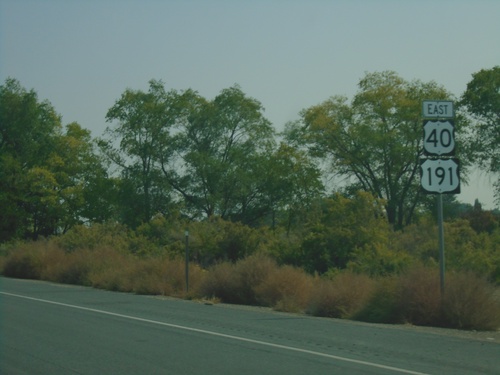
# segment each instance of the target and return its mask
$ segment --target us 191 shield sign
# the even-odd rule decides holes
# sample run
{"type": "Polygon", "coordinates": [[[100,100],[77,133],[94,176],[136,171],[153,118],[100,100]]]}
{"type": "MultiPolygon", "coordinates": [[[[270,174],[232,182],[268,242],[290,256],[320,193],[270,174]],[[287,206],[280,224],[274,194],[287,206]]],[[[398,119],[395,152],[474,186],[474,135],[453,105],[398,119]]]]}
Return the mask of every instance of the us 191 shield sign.
{"type": "Polygon", "coordinates": [[[443,193],[452,194],[456,194],[460,193],[459,160],[454,158],[449,159],[421,159],[420,163],[421,185],[425,192],[438,194],[443,193]]]}

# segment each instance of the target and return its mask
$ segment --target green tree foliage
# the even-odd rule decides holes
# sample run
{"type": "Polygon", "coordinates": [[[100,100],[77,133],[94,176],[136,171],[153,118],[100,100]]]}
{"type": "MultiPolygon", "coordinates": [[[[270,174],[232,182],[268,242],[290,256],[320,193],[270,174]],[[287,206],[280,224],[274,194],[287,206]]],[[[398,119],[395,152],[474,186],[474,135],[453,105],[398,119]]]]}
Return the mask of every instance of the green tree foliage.
{"type": "Polygon", "coordinates": [[[275,132],[268,120],[264,117],[262,105],[255,99],[247,97],[238,86],[225,89],[212,100],[207,100],[191,89],[183,92],[166,91],[163,82],[152,80],[148,92],[127,89],[108,112],[107,120],[115,125],[106,129],[106,139],[101,139],[99,144],[104,154],[119,168],[120,176],[116,183],[119,220],[134,228],[149,220],[157,213],[168,215],[170,206],[174,201],[185,215],[197,219],[217,216],[223,219],[255,225],[270,222],[274,225],[277,214],[290,216],[322,191],[319,170],[304,154],[284,145],[276,147],[275,132]]]}
{"type": "Polygon", "coordinates": [[[60,119],[49,102],[39,102],[37,95],[33,90],[29,91],[23,88],[17,80],[7,79],[4,85],[0,86],[0,198],[2,210],[0,235],[2,240],[23,236],[30,233],[36,237],[39,232],[45,232],[40,226],[42,217],[49,212],[43,212],[53,198],[51,190],[51,186],[55,181],[45,164],[48,160],[54,145],[54,141],[61,131],[60,119]]]}
{"type": "Polygon", "coordinates": [[[87,219],[92,220],[97,217],[92,214],[86,198],[90,199],[93,194],[91,188],[97,181],[105,178],[106,174],[99,159],[95,155],[89,131],[83,129],[76,123],[70,123],[63,130],[60,117],[48,101],[39,102],[36,92],[23,89],[19,82],[13,79],[8,79],[0,88],[0,198],[2,209],[0,221],[0,241],[16,238],[46,236],[66,231],[70,227],[87,219]]]}
{"type": "Polygon", "coordinates": [[[500,217],[499,215],[495,215],[493,211],[487,211],[483,210],[481,205],[477,199],[476,200],[474,206],[470,209],[462,214],[461,217],[469,221],[469,226],[473,229],[478,233],[486,232],[490,234],[494,232],[499,226],[500,217]]]}
{"type": "Polygon", "coordinates": [[[401,228],[412,221],[415,210],[421,199],[418,175],[419,165],[419,158],[422,153],[422,134],[421,105],[422,99],[450,99],[446,90],[433,82],[425,83],[418,81],[407,82],[392,71],[377,73],[368,73],[359,83],[359,90],[350,104],[345,97],[335,97],[303,111],[301,122],[288,126],[287,135],[289,140],[306,146],[313,155],[329,160],[334,172],[351,181],[347,190],[354,191],[360,189],[370,192],[376,197],[386,200],[387,219],[397,228],[401,228]]]}
{"type": "Polygon", "coordinates": [[[310,208],[312,204],[318,200],[324,193],[324,187],[321,181],[321,172],[316,164],[306,153],[284,143],[281,143],[278,149],[272,153],[269,157],[262,161],[260,176],[264,177],[263,193],[260,199],[264,201],[266,206],[270,208],[272,215],[271,225],[273,229],[278,225],[285,227],[288,234],[294,225],[300,225],[301,219],[310,208]]]}
{"type": "Polygon", "coordinates": [[[216,215],[226,219],[230,218],[249,222],[261,215],[258,198],[262,188],[261,168],[260,164],[264,156],[271,151],[274,145],[274,131],[270,123],[263,115],[263,108],[257,100],[248,97],[236,86],[224,90],[210,102],[194,92],[189,90],[179,97],[179,105],[181,109],[172,138],[171,146],[174,151],[172,158],[168,158],[162,153],[162,171],[171,185],[184,199],[186,208],[192,217],[209,217],[216,215]]]}
{"type": "Polygon", "coordinates": [[[351,199],[336,193],[332,198],[322,201],[317,209],[310,214],[305,236],[302,241],[299,252],[295,255],[299,258],[287,260],[303,267],[309,272],[316,272],[323,273],[331,269],[345,269],[349,263],[357,258],[356,252],[362,249],[367,252],[377,252],[377,246],[386,246],[389,233],[389,229],[384,215],[381,201],[374,198],[370,193],[359,192],[351,199]]]}
{"type": "Polygon", "coordinates": [[[162,178],[158,162],[158,153],[170,151],[164,147],[168,139],[170,129],[176,118],[173,114],[172,102],[176,94],[172,92],[166,92],[161,81],[150,80],[148,92],[127,89],[109,110],[106,116],[107,121],[115,124],[106,129],[105,138],[99,140],[99,145],[103,154],[119,168],[121,178],[117,184],[117,202],[119,219],[128,225],[134,228],[142,223],[150,220],[153,215],[159,212],[164,214],[168,211],[170,200],[170,192],[168,186],[162,178]]]}
{"type": "Polygon", "coordinates": [[[483,69],[472,75],[472,80],[468,83],[467,88],[461,98],[460,104],[473,119],[473,123],[468,144],[473,158],[482,168],[496,176],[495,186],[496,190],[496,199],[500,201],[500,97],[500,66],[496,66],[490,69],[483,69]]]}
{"type": "Polygon", "coordinates": [[[445,227],[447,262],[447,267],[462,272],[469,271],[498,283],[500,280],[500,242],[498,242],[500,231],[498,228],[490,234],[485,232],[477,233],[469,224],[466,220],[459,220],[451,223],[447,223],[445,227]]]}
{"type": "Polygon", "coordinates": [[[56,139],[54,152],[48,162],[49,166],[55,177],[58,185],[58,202],[60,207],[59,226],[64,231],[77,224],[84,222],[102,222],[110,218],[112,213],[111,209],[110,182],[102,159],[97,155],[94,142],[91,137],[90,131],[83,129],[78,123],[72,122],[65,127],[65,133],[56,139]]]}
{"type": "MultiPolygon", "coordinates": [[[[460,218],[468,212],[472,210],[472,204],[462,203],[457,200],[457,196],[453,194],[442,194],[443,206],[443,218],[445,221],[449,221],[460,218]]],[[[415,221],[419,221],[424,216],[429,216],[437,222],[438,202],[437,196],[433,194],[430,194],[425,196],[422,202],[420,210],[415,214],[415,221]]]]}

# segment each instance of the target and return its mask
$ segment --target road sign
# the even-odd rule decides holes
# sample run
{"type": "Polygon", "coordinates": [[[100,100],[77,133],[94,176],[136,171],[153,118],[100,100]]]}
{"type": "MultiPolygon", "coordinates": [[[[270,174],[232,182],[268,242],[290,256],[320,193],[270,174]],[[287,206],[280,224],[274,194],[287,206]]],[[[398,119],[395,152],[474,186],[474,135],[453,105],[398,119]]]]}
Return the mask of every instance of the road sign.
{"type": "Polygon", "coordinates": [[[453,118],[454,116],[453,101],[433,100],[424,100],[423,103],[422,112],[424,118],[453,118]]]}
{"type": "Polygon", "coordinates": [[[441,193],[456,194],[460,193],[459,160],[454,158],[448,159],[421,159],[420,164],[421,185],[425,192],[439,194],[441,193]]]}
{"type": "MultiPolygon", "coordinates": [[[[448,158],[444,155],[451,155],[454,151],[455,147],[454,136],[454,123],[451,121],[424,121],[424,154],[431,155],[436,155],[440,158],[429,158],[420,160],[420,169],[421,185],[424,192],[437,194],[438,210],[439,254],[441,296],[444,296],[444,280],[445,268],[444,245],[443,204],[442,193],[456,194],[460,192],[459,162],[458,159],[448,158]]],[[[422,102],[422,114],[425,119],[453,119],[454,115],[453,102],[440,100],[426,100],[422,102]]]]}
{"type": "Polygon", "coordinates": [[[454,154],[455,147],[454,132],[454,124],[452,120],[436,120],[438,121],[425,120],[423,125],[424,131],[424,150],[427,155],[436,155],[441,156],[454,154]]]}

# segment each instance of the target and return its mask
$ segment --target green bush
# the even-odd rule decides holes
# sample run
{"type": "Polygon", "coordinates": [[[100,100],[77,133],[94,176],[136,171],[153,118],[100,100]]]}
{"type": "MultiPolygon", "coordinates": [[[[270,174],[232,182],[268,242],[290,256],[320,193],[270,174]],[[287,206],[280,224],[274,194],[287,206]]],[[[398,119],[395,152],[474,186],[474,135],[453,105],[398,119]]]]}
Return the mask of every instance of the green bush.
{"type": "Polygon", "coordinates": [[[97,249],[108,246],[121,251],[127,251],[129,246],[129,231],[126,226],[117,223],[110,222],[102,224],[96,223],[91,226],[79,225],[71,228],[68,232],[61,236],[51,239],[67,252],[70,252],[81,249],[97,249]]]}
{"type": "Polygon", "coordinates": [[[224,220],[218,217],[213,217],[208,220],[200,222],[194,222],[189,224],[189,248],[193,258],[199,263],[207,267],[222,261],[236,262],[249,256],[257,252],[266,238],[266,231],[251,228],[240,223],[235,223],[224,220]]]}
{"type": "Polygon", "coordinates": [[[398,278],[392,276],[377,280],[377,284],[372,294],[365,305],[356,313],[352,317],[353,319],[363,321],[375,323],[404,323],[404,318],[402,315],[400,304],[400,291],[398,278]]]}
{"type": "Polygon", "coordinates": [[[366,252],[377,252],[377,248],[387,246],[390,233],[389,225],[383,215],[383,203],[366,192],[357,192],[352,199],[335,193],[330,199],[324,199],[320,204],[317,215],[311,218],[307,225],[307,232],[304,236],[301,245],[301,267],[311,273],[317,272],[322,274],[333,268],[345,269],[350,261],[356,257],[360,259],[360,254],[355,254],[358,248],[366,252]]]}
{"type": "Polygon", "coordinates": [[[484,275],[489,281],[493,282],[497,281],[500,264],[500,232],[496,231],[490,234],[486,232],[478,233],[471,228],[469,222],[465,220],[459,220],[451,223],[445,223],[445,231],[447,262],[447,269],[463,272],[471,271],[479,275],[484,275]]]}
{"type": "Polygon", "coordinates": [[[388,249],[385,244],[373,244],[368,247],[357,248],[353,253],[352,260],[348,262],[347,269],[355,272],[355,273],[368,275],[373,277],[395,275],[399,274],[405,271],[410,267],[414,260],[406,251],[395,251],[388,249]]]}
{"type": "MultiPolygon", "coordinates": [[[[210,263],[218,259],[235,258],[236,262],[224,261],[204,270],[194,262],[190,263],[190,289],[186,294],[184,258],[174,254],[181,253],[183,236],[179,224],[159,220],[155,228],[144,226],[141,233],[130,232],[123,226],[111,224],[75,227],[65,235],[39,241],[4,245],[0,249],[0,273],[6,276],[85,285],[118,291],[192,298],[207,297],[230,303],[269,306],[281,311],[305,312],[317,316],[344,318],[383,323],[400,323],[480,330],[497,329],[500,325],[500,303],[497,289],[489,282],[500,274],[499,231],[475,233],[464,220],[446,224],[449,266],[446,276],[445,295],[441,296],[438,271],[434,260],[424,258],[430,255],[430,245],[424,237],[419,235],[417,226],[396,233],[388,248],[384,243],[385,234],[380,232],[380,240],[371,246],[358,246],[349,254],[348,271],[332,267],[320,277],[307,274],[304,269],[287,265],[279,265],[275,259],[299,261],[304,254],[300,252],[300,236],[287,235],[279,231],[255,230],[241,225],[214,219],[201,223],[192,223],[189,228],[192,242],[193,258],[199,261],[203,258],[210,263]],[[421,253],[415,248],[412,241],[425,245],[421,253]],[[156,234],[163,236],[161,241],[149,241],[156,234]],[[488,275],[482,279],[477,274],[488,275]],[[403,246],[412,247],[408,252],[403,246]]],[[[326,254],[320,250],[316,261],[326,254]]],[[[431,225],[424,225],[424,232],[428,231],[431,225]]],[[[362,242],[372,237],[373,233],[366,236],[362,242]]],[[[317,229],[325,228],[318,224],[317,229]]]]}

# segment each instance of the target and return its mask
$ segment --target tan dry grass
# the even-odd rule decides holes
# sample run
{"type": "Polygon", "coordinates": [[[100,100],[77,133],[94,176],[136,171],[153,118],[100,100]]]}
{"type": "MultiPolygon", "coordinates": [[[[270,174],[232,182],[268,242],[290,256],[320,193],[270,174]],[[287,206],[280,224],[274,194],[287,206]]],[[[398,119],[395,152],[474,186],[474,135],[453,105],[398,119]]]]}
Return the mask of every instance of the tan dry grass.
{"type": "Polygon", "coordinates": [[[440,282],[440,278],[438,269],[420,266],[411,270],[406,274],[399,277],[399,308],[404,319],[409,323],[417,325],[437,325],[442,319],[440,282]]]}
{"type": "Polygon", "coordinates": [[[262,305],[274,308],[276,310],[290,312],[303,312],[307,305],[308,300],[313,288],[313,278],[302,270],[291,266],[284,266],[271,269],[263,281],[255,286],[254,290],[257,301],[262,305]]]}
{"type": "Polygon", "coordinates": [[[448,277],[443,302],[443,320],[445,326],[462,329],[487,330],[497,330],[500,326],[500,303],[496,296],[496,290],[493,285],[489,283],[483,278],[478,277],[471,273],[451,273],[448,277]]]}
{"type": "Polygon", "coordinates": [[[339,318],[350,318],[360,310],[367,302],[374,290],[375,286],[375,281],[366,275],[362,275],[350,272],[342,272],[334,277],[332,280],[326,279],[317,279],[308,303],[307,311],[310,315],[339,318]]]}
{"type": "Polygon", "coordinates": [[[481,330],[496,330],[500,325],[500,302],[495,288],[485,280],[470,273],[451,273],[447,275],[444,300],[440,295],[437,269],[420,267],[398,277],[387,277],[374,280],[364,275],[342,272],[330,280],[314,278],[299,269],[288,266],[279,267],[271,258],[261,255],[254,255],[235,263],[221,263],[206,271],[195,265],[190,264],[190,293],[185,292],[185,264],[183,259],[173,259],[158,257],[141,257],[117,250],[108,245],[90,249],[81,248],[70,252],[64,251],[56,241],[45,240],[36,242],[24,243],[2,255],[2,274],[6,276],[47,280],[57,282],[87,285],[110,290],[191,298],[207,297],[231,303],[267,305],[282,311],[306,311],[314,315],[393,323],[407,322],[412,324],[481,330]]]}

